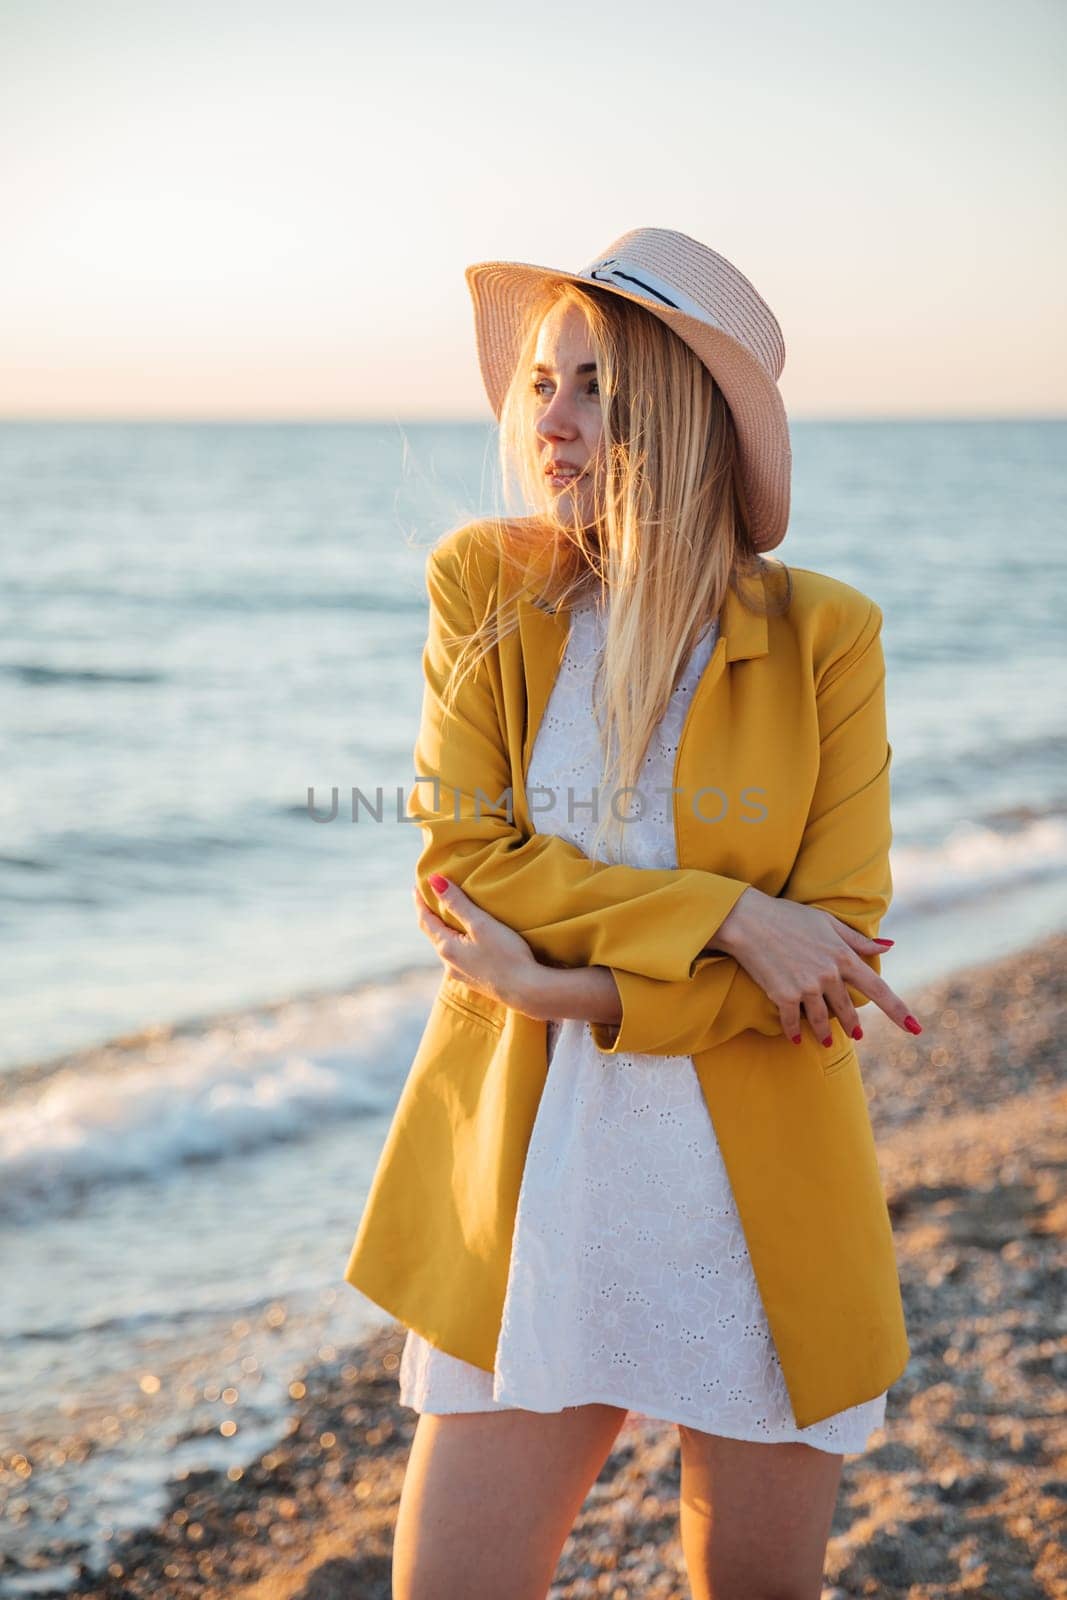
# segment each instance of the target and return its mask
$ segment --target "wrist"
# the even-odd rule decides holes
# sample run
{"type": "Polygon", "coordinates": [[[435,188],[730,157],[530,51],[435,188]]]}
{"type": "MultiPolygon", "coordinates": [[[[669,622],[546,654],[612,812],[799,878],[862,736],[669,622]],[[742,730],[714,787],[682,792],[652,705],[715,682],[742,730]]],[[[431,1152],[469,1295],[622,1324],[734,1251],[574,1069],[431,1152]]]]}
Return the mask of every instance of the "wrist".
{"type": "Polygon", "coordinates": [[[573,1019],[608,1024],[621,1022],[622,1007],[617,984],[609,968],[603,966],[570,968],[549,966],[538,963],[522,974],[514,1007],[523,1013],[541,1021],[573,1019]]]}
{"type": "Polygon", "coordinates": [[[515,984],[514,996],[509,1001],[514,1010],[540,1021],[549,1021],[554,1015],[553,1006],[559,1004],[565,989],[564,977],[566,969],[552,967],[546,964],[535,961],[524,967],[515,984]]]}
{"type": "Polygon", "coordinates": [[[703,954],[725,953],[737,958],[748,945],[754,928],[753,913],[759,899],[769,898],[760,889],[750,886],[744,890],[705,947],[703,954]]]}

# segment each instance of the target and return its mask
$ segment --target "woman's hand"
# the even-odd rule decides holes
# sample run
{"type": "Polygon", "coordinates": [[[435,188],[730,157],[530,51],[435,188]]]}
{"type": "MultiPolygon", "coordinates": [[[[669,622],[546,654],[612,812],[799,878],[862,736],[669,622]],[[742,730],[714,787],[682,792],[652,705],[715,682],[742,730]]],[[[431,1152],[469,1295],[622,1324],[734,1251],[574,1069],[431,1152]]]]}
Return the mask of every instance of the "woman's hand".
{"type": "Polygon", "coordinates": [[[465,930],[458,932],[437,916],[415,886],[413,891],[420,928],[431,939],[449,975],[509,1006],[522,1011],[543,970],[525,940],[516,932],[477,906],[457,884],[441,880],[448,887],[434,890],[440,901],[465,930]]]}
{"type": "Polygon", "coordinates": [[[867,996],[899,1026],[916,1035],[923,1030],[904,1002],[860,957],[884,952],[884,948],[821,908],[770,896],[752,887],[744,892],[713,936],[713,946],[734,956],[777,1006],[785,1036],[799,1041],[802,1006],[815,1037],[828,1044],[830,1009],[853,1039],[861,1036],[856,1009],[847,992],[846,984],[867,996]]]}
{"type": "Polygon", "coordinates": [[[617,1025],[621,1020],[622,1011],[618,988],[610,969],[605,967],[573,968],[555,967],[538,962],[521,936],[477,906],[458,885],[452,884],[437,893],[467,932],[457,933],[432,911],[417,889],[413,890],[421,928],[435,944],[449,974],[535,1020],[547,1021],[571,1018],[617,1025]]]}

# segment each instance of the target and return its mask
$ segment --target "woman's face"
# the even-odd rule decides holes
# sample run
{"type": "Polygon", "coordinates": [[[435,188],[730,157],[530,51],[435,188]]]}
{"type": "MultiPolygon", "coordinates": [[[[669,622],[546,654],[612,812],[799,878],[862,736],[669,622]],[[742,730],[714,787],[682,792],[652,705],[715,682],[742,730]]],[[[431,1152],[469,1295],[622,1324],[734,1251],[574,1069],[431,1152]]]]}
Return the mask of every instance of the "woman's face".
{"type": "Polygon", "coordinates": [[[583,316],[575,305],[557,305],[543,318],[529,378],[534,389],[534,426],[538,464],[545,475],[546,494],[559,501],[558,510],[565,515],[575,509],[588,521],[593,507],[592,477],[600,452],[603,430],[594,348],[583,316]]]}

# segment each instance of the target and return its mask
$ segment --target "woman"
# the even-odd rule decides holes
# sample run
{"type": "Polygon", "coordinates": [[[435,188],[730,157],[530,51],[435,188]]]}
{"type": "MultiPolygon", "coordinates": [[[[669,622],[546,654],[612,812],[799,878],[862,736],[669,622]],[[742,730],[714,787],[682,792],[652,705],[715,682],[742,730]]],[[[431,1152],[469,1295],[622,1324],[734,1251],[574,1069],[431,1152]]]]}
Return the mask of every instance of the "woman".
{"type": "Polygon", "coordinates": [[[573,1521],[630,1408],[678,1424],[681,1447],[681,1536],[694,1596],[818,1596],[844,1453],[862,1450],[909,1355],[887,1215],[855,1050],[857,1007],[872,1001],[910,1032],[921,1028],[880,975],[877,927],[891,897],[889,779],[879,607],[844,582],[763,558],[786,534],[790,446],[777,380],[785,357],[778,323],[746,278],[714,251],[669,229],[635,229],[580,273],[494,262],[469,269],[482,371],[530,515],[467,525],[431,551],[425,697],[408,812],[424,829],[416,910],[446,969],[390,1130],[344,1276],[407,1325],[400,1399],[419,1413],[393,1545],[395,1597],[542,1599],[573,1521]]]}

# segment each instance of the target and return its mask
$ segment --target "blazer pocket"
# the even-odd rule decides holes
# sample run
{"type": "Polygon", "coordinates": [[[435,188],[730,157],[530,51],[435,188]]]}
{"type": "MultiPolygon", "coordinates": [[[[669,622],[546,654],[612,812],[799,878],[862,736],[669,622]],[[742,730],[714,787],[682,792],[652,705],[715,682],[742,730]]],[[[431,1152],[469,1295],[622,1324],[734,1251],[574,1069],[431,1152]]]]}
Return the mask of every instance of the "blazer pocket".
{"type": "Polygon", "coordinates": [[[836,1054],[832,1054],[830,1058],[822,1063],[823,1076],[830,1076],[840,1071],[852,1061],[857,1059],[854,1044],[849,1041],[842,1046],[836,1054]]]}
{"type": "Polygon", "coordinates": [[[447,977],[442,980],[439,997],[443,1004],[498,1034],[503,1031],[506,1009],[502,1004],[458,981],[447,977]]]}

